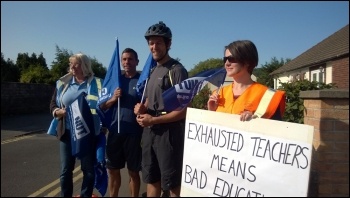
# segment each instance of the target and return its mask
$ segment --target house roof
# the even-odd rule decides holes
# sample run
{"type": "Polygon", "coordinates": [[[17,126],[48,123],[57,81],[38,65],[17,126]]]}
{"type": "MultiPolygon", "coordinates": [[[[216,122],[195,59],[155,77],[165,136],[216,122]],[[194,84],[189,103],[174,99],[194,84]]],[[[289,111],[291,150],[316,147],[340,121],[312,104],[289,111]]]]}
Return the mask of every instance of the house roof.
{"type": "Polygon", "coordinates": [[[290,61],[276,70],[269,75],[278,74],[306,67],[312,66],[332,60],[349,54],[349,24],[348,24],[322,41],[317,44],[294,59],[290,61]]]}

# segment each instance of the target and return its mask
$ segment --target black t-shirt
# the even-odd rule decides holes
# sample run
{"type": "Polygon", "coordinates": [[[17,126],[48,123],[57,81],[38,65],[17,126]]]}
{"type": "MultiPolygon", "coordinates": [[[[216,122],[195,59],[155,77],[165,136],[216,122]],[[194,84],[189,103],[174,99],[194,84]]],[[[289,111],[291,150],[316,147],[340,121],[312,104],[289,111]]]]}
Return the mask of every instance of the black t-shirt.
{"type": "MultiPolygon", "coordinates": [[[[138,124],[136,120],[136,116],[134,113],[134,108],[135,104],[140,102],[140,98],[138,96],[136,92],[136,88],[135,88],[140,75],[138,72],[134,77],[130,78],[127,78],[123,75],[120,76],[120,83],[122,92],[122,96],[120,98],[120,110],[119,114],[120,126],[120,133],[126,134],[138,133],[142,133],[143,128],[138,124]]],[[[115,132],[119,131],[118,130],[118,117],[116,114],[114,117],[113,123],[109,130],[115,132]]],[[[116,103],[113,105],[117,105],[117,101],[116,103]]],[[[117,112],[114,113],[117,114],[117,112]]]]}
{"type": "Polygon", "coordinates": [[[184,66],[180,63],[174,59],[171,59],[163,65],[157,65],[151,74],[146,89],[146,94],[145,94],[148,99],[148,106],[147,108],[152,110],[159,111],[163,111],[164,107],[164,101],[163,103],[162,93],[174,85],[181,83],[184,80],[188,78],[188,73],[184,66]],[[170,71],[170,77],[167,73],[170,71]],[[172,84],[171,85],[170,78],[171,77],[172,84]]]}

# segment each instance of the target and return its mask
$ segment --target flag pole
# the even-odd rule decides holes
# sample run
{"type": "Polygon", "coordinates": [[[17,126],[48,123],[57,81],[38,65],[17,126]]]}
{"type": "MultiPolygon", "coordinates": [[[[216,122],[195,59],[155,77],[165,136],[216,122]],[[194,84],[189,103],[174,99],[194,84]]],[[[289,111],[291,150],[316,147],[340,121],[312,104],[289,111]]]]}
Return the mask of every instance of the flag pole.
{"type": "MultiPolygon", "coordinates": [[[[219,88],[217,92],[217,98],[219,101],[220,95],[220,93],[223,86],[223,83],[222,83],[219,88]]],[[[218,104],[218,101],[216,101],[216,104],[218,104]]]]}
{"type": "MultiPolygon", "coordinates": [[[[118,105],[117,109],[118,113],[117,115],[118,123],[118,135],[120,132],[120,98],[118,98],[118,105]]],[[[118,66],[120,64],[119,53],[119,44],[118,37],[115,37],[118,42],[118,59],[119,61],[118,66]]]]}
{"type": "Polygon", "coordinates": [[[142,96],[141,100],[141,104],[143,104],[143,101],[145,93],[146,88],[148,83],[148,78],[146,78],[145,87],[144,87],[142,96]]]}
{"type": "Polygon", "coordinates": [[[218,98],[220,95],[220,93],[223,86],[223,83],[222,83],[219,88],[217,92],[218,98]]]}
{"type": "Polygon", "coordinates": [[[118,133],[120,133],[120,98],[118,98],[118,133]]]}

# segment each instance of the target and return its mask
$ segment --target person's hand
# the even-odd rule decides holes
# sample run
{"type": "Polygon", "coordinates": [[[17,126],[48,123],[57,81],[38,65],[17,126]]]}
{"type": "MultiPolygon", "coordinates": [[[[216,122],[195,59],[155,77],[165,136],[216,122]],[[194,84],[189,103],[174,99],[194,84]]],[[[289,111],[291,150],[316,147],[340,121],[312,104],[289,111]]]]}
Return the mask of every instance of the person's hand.
{"type": "Polygon", "coordinates": [[[105,110],[110,109],[108,108],[112,107],[112,105],[116,103],[121,96],[122,95],[122,91],[119,87],[115,89],[111,98],[107,101],[103,103],[102,103],[99,105],[100,109],[105,110]]]}
{"type": "Polygon", "coordinates": [[[100,130],[100,132],[106,135],[108,131],[108,128],[106,127],[101,127],[100,130]]]}
{"type": "Polygon", "coordinates": [[[134,114],[137,115],[142,114],[146,112],[146,107],[141,103],[137,103],[134,107],[134,114]]]}
{"type": "Polygon", "coordinates": [[[139,114],[136,118],[136,119],[140,126],[145,127],[151,126],[153,125],[152,122],[153,117],[151,115],[147,114],[139,114]]]}
{"type": "Polygon", "coordinates": [[[241,112],[240,115],[240,121],[248,121],[257,117],[256,115],[253,115],[253,113],[249,111],[245,110],[241,112]]]}
{"type": "Polygon", "coordinates": [[[115,100],[121,97],[122,93],[122,91],[119,87],[115,89],[113,94],[112,98],[116,99],[115,100]]]}
{"type": "Polygon", "coordinates": [[[207,104],[208,110],[215,111],[217,109],[218,105],[218,99],[219,101],[218,95],[219,94],[215,93],[211,95],[210,94],[207,104]]]}
{"type": "Polygon", "coordinates": [[[66,116],[66,112],[65,108],[61,108],[56,111],[55,112],[56,117],[60,119],[66,116]]]}

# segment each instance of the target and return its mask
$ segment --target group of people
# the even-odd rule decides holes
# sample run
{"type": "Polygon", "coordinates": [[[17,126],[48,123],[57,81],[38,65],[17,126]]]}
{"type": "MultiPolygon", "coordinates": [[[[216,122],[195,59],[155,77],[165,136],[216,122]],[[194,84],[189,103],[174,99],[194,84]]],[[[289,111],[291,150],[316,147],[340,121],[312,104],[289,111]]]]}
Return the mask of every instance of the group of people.
{"type": "MultiPolygon", "coordinates": [[[[150,74],[147,86],[144,91],[145,102],[141,101],[135,90],[136,84],[140,75],[136,69],[139,62],[137,52],[130,48],[126,48],[121,55],[121,61],[124,72],[120,78],[120,87],[114,90],[112,97],[106,102],[98,107],[104,110],[110,109],[120,99],[120,111],[119,122],[114,122],[108,129],[106,148],[106,164],[108,175],[108,184],[109,194],[112,198],[118,196],[121,183],[121,177],[120,170],[127,166],[129,177],[130,196],[139,197],[141,180],[139,173],[141,170],[142,176],[142,181],[146,183],[146,195],[150,197],[159,197],[163,191],[168,192],[170,196],[180,196],[185,128],[186,108],[169,112],[165,111],[162,95],[164,91],[188,78],[188,72],[180,62],[172,58],[169,53],[172,43],[172,32],[162,21],[149,27],[145,33],[145,37],[150,51],[157,64],[150,74]]],[[[65,110],[83,91],[87,94],[86,98],[92,112],[96,112],[98,95],[103,80],[94,76],[89,58],[85,54],[78,53],[69,58],[69,73],[58,80],[50,105],[50,109],[54,118],[60,120],[57,129],[57,136],[60,142],[61,173],[60,177],[61,187],[61,196],[72,197],[73,193],[73,171],[76,158],[71,154],[70,129],[65,110]]],[[[241,121],[247,121],[258,116],[255,113],[265,93],[269,89],[265,86],[255,82],[251,79],[252,70],[258,65],[258,53],[254,43],[248,40],[237,40],[225,46],[223,62],[228,76],[233,78],[233,83],[225,86],[211,95],[207,103],[208,110],[236,114],[240,114],[241,121]]],[[[92,197],[94,185],[94,166],[95,154],[93,150],[95,142],[91,144],[91,152],[80,159],[83,178],[80,197],[92,197]]],[[[266,113],[257,117],[281,120],[284,112],[284,92],[277,91],[267,108],[266,113]]],[[[100,125],[96,123],[95,135],[101,134],[100,125]]],[[[99,122],[99,115],[93,113],[95,123],[99,122]]]]}

